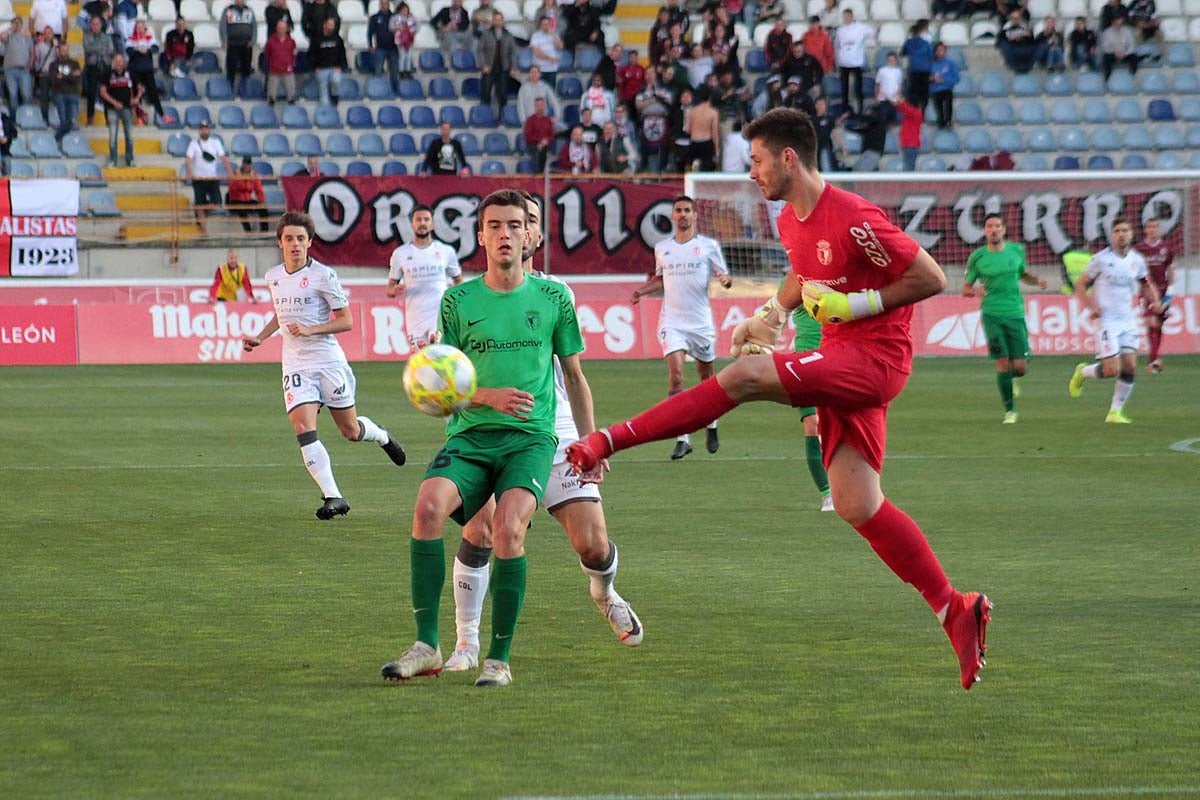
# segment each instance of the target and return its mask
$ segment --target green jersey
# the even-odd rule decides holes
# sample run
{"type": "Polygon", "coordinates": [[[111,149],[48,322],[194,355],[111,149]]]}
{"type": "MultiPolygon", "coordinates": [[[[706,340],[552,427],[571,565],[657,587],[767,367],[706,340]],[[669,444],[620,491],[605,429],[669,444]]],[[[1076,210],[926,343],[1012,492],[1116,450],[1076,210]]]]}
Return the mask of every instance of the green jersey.
{"type": "Polygon", "coordinates": [[[986,292],[981,304],[981,310],[984,314],[1001,318],[1024,318],[1025,313],[1019,278],[1026,271],[1025,246],[1008,241],[1000,251],[992,252],[986,245],[975,250],[968,258],[965,282],[971,284],[978,280],[984,285],[986,292]]]}
{"type": "Polygon", "coordinates": [[[565,285],[527,275],[522,284],[511,292],[497,292],[488,287],[482,277],[449,288],[441,299],[440,326],[444,342],[463,351],[475,365],[478,386],[493,388],[515,387],[531,394],[535,400],[529,419],[522,420],[485,406],[470,407],[452,417],[447,427],[448,436],[473,428],[494,428],[515,429],[554,436],[556,408],[553,355],[568,356],[583,351],[583,342],[572,300],[565,285]]]}

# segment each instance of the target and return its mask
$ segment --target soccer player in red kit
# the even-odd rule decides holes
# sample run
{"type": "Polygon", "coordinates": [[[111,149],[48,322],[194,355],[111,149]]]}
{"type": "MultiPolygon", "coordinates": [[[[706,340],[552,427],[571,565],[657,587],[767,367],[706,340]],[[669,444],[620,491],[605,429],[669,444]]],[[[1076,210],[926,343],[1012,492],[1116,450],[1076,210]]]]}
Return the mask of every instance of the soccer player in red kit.
{"type": "Polygon", "coordinates": [[[755,119],[742,132],[751,143],[751,176],[767,199],[787,201],[777,223],[793,270],[760,313],[735,327],[733,337],[735,361],[712,378],[657,405],[633,419],[590,434],[567,449],[568,460],[582,472],[615,452],[698,429],[744,402],[760,400],[819,408],[819,428],[836,512],[859,532],[892,572],[919,591],[945,629],[959,660],[961,685],[970,690],[982,665],[991,604],[985,594],[955,591],[917,524],[882,495],[880,477],[885,448],[887,406],[903,387],[911,371],[911,305],[943,290],[946,278],[936,261],[873,205],[855,195],[827,184],[818,171],[816,133],[807,115],[795,109],[776,108],[755,119]],[[821,347],[808,352],[774,352],[773,348],[790,313],[802,303],[824,327],[821,347]]]}
{"type": "Polygon", "coordinates": [[[1174,253],[1168,244],[1160,238],[1160,220],[1152,217],[1143,224],[1144,239],[1133,248],[1144,257],[1149,273],[1149,281],[1155,286],[1162,301],[1160,311],[1154,312],[1147,303],[1144,307],[1150,349],[1148,371],[1158,373],[1164,371],[1159,353],[1162,337],[1162,330],[1170,309],[1168,289],[1174,278],[1174,253]]]}

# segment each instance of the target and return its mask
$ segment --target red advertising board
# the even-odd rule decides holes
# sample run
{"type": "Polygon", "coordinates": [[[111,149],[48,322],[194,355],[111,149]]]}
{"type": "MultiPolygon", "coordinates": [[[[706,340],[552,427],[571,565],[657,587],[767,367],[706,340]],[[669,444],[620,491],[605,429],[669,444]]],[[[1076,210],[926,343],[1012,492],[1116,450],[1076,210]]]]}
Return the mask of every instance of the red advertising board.
{"type": "Polygon", "coordinates": [[[75,307],[71,306],[31,305],[19,306],[5,305],[0,307],[0,365],[60,365],[77,363],[75,307]]]}

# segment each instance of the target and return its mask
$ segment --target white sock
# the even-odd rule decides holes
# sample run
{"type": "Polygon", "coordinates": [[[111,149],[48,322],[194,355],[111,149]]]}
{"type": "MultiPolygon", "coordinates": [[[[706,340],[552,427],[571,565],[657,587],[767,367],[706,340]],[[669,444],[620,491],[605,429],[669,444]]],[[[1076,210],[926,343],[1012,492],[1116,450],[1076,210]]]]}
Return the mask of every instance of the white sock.
{"type": "Polygon", "coordinates": [[[596,570],[586,566],[580,561],[581,570],[589,577],[589,592],[593,600],[599,605],[612,599],[621,599],[613,587],[618,566],[618,552],[615,544],[610,540],[609,544],[611,548],[612,560],[611,564],[604,570],[596,570]]]}
{"type": "Polygon", "coordinates": [[[718,421],[714,419],[707,427],[707,428],[712,430],[716,430],[718,426],[718,421]]]}
{"type": "Polygon", "coordinates": [[[1123,407],[1134,388],[1134,383],[1118,379],[1115,384],[1112,401],[1110,407],[1110,411],[1120,411],[1123,407]]]}
{"type": "Polygon", "coordinates": [[[1101,377],[1100,373],[1101,365],[1097,363],[1095,363],[1084,367],[1081,373],[1083,377],[1091,379],[1097,379],[1101,377]]]}
{"type": "Polygon", "coordinates": [[[466,642],[475,646],[479,646],[479,628],[490,576],[490,563],[479,567],[469,567],[456,557],[453,564],[453,590],[455,601],[456,634],[458,642],[466,642]]]}
{"type": "Polygon", "coordinates": [[[321,441],[317,440],[301,447],[301,452],[304,463],[310,474],[321,490],[324,498],[342,497],[333,475],[331,464],[327,451],[321,441]]]}
{"type": "Polygon", "coordinates": [[[677,437],[677,441],[691,444],[690,443],[690,435],[685,434],[677,437]]]}
{"type": "Polygon", "coordinates": [[[389,437],[387,431],[374,423],[368,418],[364,416],[358,416],[357,419],[360,425],[362,433],[359,441],[368,441],[383,445],[387,444],[389,437]]]}
{"type": "Polygon", "coordinates": [[[935,614],[939,622],[940,623],[944,624],[946,620],[948,612],[949,604],[948,604],[935,614]]]}

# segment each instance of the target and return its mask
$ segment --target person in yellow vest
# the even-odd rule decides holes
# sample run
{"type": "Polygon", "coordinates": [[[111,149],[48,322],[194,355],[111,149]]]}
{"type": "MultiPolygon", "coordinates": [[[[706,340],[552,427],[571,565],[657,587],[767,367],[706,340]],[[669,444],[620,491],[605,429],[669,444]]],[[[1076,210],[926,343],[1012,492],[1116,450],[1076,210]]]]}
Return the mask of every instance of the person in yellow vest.
{"type": "Polygon", "coordinates": [[[255,302],[253,289],[246,266],[238,260],[238,255],[236,249],[230,249],[227,253],[226,261],[218,266],[216,270],[213,283],[210,289],[210,302],[255,302]]]}
{"type": "Polygon", "coordinates": [[[1092,252],[1084,250],[1071,250],[1062,254],[1063,270],[1063,283],[1061,289],[1062,294],[1069,295],[1073,294],[1076,282],[1083,273],[1092,257],[1092,252]]]}

